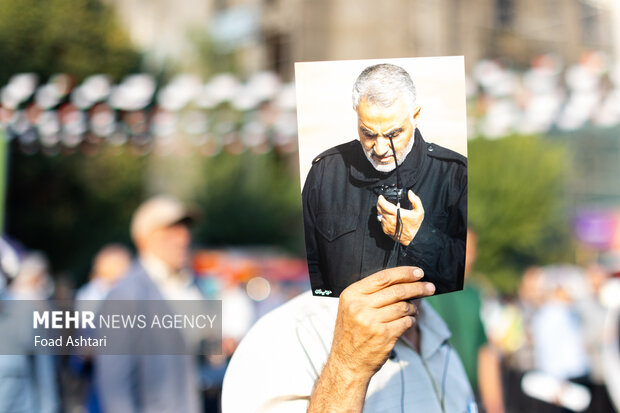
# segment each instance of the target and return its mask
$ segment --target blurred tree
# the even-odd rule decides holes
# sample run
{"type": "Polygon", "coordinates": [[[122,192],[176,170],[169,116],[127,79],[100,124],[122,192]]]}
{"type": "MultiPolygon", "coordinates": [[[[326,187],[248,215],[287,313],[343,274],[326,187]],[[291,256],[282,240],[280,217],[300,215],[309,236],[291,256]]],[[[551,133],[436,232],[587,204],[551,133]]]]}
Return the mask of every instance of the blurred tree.
{"type": "Polygon", "coordinates": [[[112,11],[99,0],[2,0],[0,4],[0,68],[0,84],[5,84],[13,74],[23,72],[33,72],[38,74],[44,79],[55,73],[64,72],[72,74],[79,83],[86,76],[96,73],[106,73],[118,80],[125,74],[139,69],[140,55],[131,48],[127,36],[116,23],[112,11]]]}
{"type": "Polygon", "coordinates": [[[188,39],[193,51],[183,62],[178,62],[178,69],[198,74],[204,79],[208,79],[220,73],[239,73],[242,66],[239,61],[239,56],[232,51],[228,50],[223,50],[217,46],[203,27],[188,29],[188,39]]]}
{"type": "MultiPolygon", "coordinates": [[[[29,248],[41,249],[49,254],[54,270],[71,271],[84,276],[93,255],[105,241],[128,241],[128,225],[130,214],[141,199],[144,164],[143,160],[127,153],[117,153],[108,148],[96,157],[86,157],[80,154],[47,157],[40,154],[28,157],[12,147],[8,176],[6,228],[8,234],[22,242],[29,248]]],[[[117,24],[112,11],[100,0],[5,0],[0,3],[0,86],[16,73],[35,72],[43,82],[52,74],[62,72],[71,74],[77,82],[92,74],[105,73],[117,80],[139,68],[140,56],[131,46],[125,33],[117,24]]]]}
{"type": "Polygon", "coordinates": [[[571,258],[572,245],[563,193],[565,171],[569,167],[565,148],[556,142],[552,143],[538,137],[513,136],[499,140],[488,140],[480,138],[470,141],[468,150],[469,198],[468,213],[470,222],[479,234],[478,258],[476,266],[502,293],[514,293],[523,268],[536,264],[548,264],[571,258]]]}
{"type": "MultiPolygon", "coordinates": [[[[304,256],[305,252],[301,208],[301,193],[298,174],[292,172],[286,158],[273,151],[263,155],[247,153],[240,155],[221,154],[205,161],[203,189],[197,197],[205,212],[205,218],[196,231],[197,240],[208,245],[278,245],[293,253],[304,256]]],[[[296,153],[287,157],[297,157],[296,153]]]]}
{"type": "Polygon", "coordinates": [[[129,245],[129,224],[131,215],[142,199],[146,160],[119,148],[105,147],[98,155],[90,157],[79,153],[52,157],[41,155],[25,155],[16,149],[12,151],[7,211],[7,233],[24,244],[27,248],[43,250],[49,255],[55,271],[69,271],[75,277],[84,279],[92,258],[102,245],[109,242],[122,242],[129,245]]]}

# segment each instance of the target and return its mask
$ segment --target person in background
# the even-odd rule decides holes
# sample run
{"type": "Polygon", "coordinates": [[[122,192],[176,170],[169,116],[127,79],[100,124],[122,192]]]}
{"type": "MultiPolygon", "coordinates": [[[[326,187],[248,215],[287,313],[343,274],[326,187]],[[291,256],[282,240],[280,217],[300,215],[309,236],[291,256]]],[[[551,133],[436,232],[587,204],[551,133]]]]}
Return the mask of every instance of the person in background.
{"type": "Polygon", "coordinates": [[[128,249],[122,245],[118,244],[108,244],[101,249],[94,258],[89,282],[82,286],[78,291],[76,295],[76,300],[101,300],[105,299],[110,291],[127,271],[131,263],[131,255],[128,249]]]}
{"type": "MultiPolygon", "coordinates": [[[[138,258],[132,265],[127,274],[108,294],[108,300],[181,300],[202,298],[187,267],[191,237],[189,227],[195,216],[179,200],[166,196],[157,196],[146,201],[135,211],[131,224],[131,235],[138,251],[138,258]]],[[[191,356],[177,355],[100,355],[95,358],[96,381],[104,412],[115,413],[177,412],[196,413],[200,411],[197,365],[191,356]]]]}
{"type": "Polygon", "coordinates": [[[426,299],[442,317],[451,332],[450,342],[460,356],[473,389],[477,392],[487,413],[505,413],[504,405],[501,372],[500,352],[489,344],[481,318],[481,295],[478,287],[471,276],[477,253],[477,234],[469,227],[467,233],[465,267],[465,284],[463,290],[446,295],[430,297],[426,299]]]}
{"type": "MultiPolygon", "coordinates": [[[[205,411],[212,411],[216,412],[221,410],[221,395],[223,379],[230,359],[242,338],[247,332],[254,321],[255,315],[254,305],[241,284],[236,272],[227,266],[227,270],[215,269],[203,273],[199,284],[202,293],[207,299],[216,300],[221,300],[222,306],[222,354],[212,354],[205,358],[201,368],[201,385],[203,389],[203,398],[205,405],[205,411]]],[[[237,259],[233,255],[224,259],[234,267],[237,259]]]]}
{"type": "MultiPolygon", "coordinates": [[[[0,413],[58,413],[60,408],[60,400],[57,385],[56,371],[53,357],[49,355],[8,355],[2,354],[0,358],[0,413]]],[[[27,296],[31,298],[40,295],[41,280],[46,280],[47,270],[47,261],[42,253],[28,254],[25,262],[19,263],[17,254],[7,241],[0,237],[0,300],[11,300],[15,299],[9,288],[11,282],[22,276],[21,284],[17,290],[23,298],[27,296]]],[[[0,310],[0,318],[4,317],[5,305],[0,310]]],[[[50,291],[44,288],[43,291],[50,291]]]]}
{"type": "Polygon", "coordinates": [[[54,283],[49,273],[49,263],[47,257],[41,251],[37,251],[27,253],[21,262],[19,272],[11,284],[10,289],[11,294],[14,299],[31,300],[45,300],[50,298],[54,291],[54,283]]]}
{"type": "MultiPolygon", "coordinates": [[[[101,248],[93,260],[91,272],[89,281],[76,292],[76,310],[93,310],[97,308],[97,304],[90,302],[86,304],[79,302],[86,300],[90,301],[99,300],[105,300],[109,292],[126,273],[131,263],[131,255],[128,249],[120,244],[108,244],[101,248]]],[[[74,386],[82,389],[78,392],[74,392],[80,395],[76,400],[80,405],[84,404],[89,413],[97,413],[101,411],[98,394],[94,386],[94,371],[91,357],[82,355],[70,355],[68,364],[75,381],[74,386]]]]}
{"type": "Polygon", "coordinates": [[[545,274],[544,288],[546,299],[533,316],[531,326],[534,349],[534,366],[536,370],[543,372],[559,379],[569,380],[582,378],[588,375],[590,368],[584,341],[583,325],[576,310],[573,295],[570,288],[571,279],[576,277],[575,271],[572,267],[564,266],[546,267],[545,274]]]}
{"type": "Polygon", "coordinates": [[[585,269],[585,286],[582,297],[576,301],[576,308],[582,321],[585,345],[591,369],[588,379],[588,386],[592,394],[592,401],[586,413],[610,412],[614,410],[605,388],[604,377],[604,371],[603,350],[605,322],[607,318],[608,309],[602,303],[600,297],[601,288],[609,278],[608,270],[597,263],[592,263],[585,269]]]}
{"type": "MultiPolygon", "coordinates": [[[[543,270],[543,287],[544,301],[534,314],[531,321],[531,330],[534,359],[534,370],[557,380],[587,385],[590,371],[590,364],[586,350],[583,325],[575,306],[575,298],[584,291],[580,270],[574,267],[566,265],[547,266],[543,270]]],[[[559,406],[552,406],[547,402],[547,408],[549,412],[565,412],[570,411],[557,394],[553,394],[553,389],[549,389],[550,397],[559,406]]]]}
{"type": "Polygon", "coordinates": [[[396,267],[378,272],[352,284],[343,291],[339,299],[313,296],[309,290],[262,317],[243,339],[232,358],[225,376],[222,398],[222,412],[382,412],[472,412],[476,409],[471,388],[459,357],[447,342],[450,332],[436,312],[421,298],[435,293],[434,284],[424,281],[424,272],[418,267],[396,267]]]}

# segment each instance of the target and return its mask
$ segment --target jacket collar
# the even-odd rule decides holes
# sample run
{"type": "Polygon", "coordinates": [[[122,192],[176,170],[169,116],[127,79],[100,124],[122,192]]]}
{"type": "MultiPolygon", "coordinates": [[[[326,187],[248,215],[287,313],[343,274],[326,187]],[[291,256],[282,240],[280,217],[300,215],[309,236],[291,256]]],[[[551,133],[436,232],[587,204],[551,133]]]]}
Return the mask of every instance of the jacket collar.
{"type": "Polygon", "coordinates": [[[431,358],[451,336],[451,332],[443,320],[426,301],[422,298],[419,310],[418,320],[420,329],[420,344],[421,356],[427,360],[431,358]]]}
{"type": "MultiPolygon", "coordinates": [[[[349,164],[349,172],[350,176],[354,182],[358,182],[361,186],[375,184],[381,181],[396,183],[396,171],[384,172],[377,171],[366,157],[363,151],[362,145],[358,142],[357,147],[349,164]]],[[[411,187],[415,182],[419,165],[424,161],[426,148],[427,145],[422,136],[418,128],[416,128],[413,137],[415,140],[411,151],[399,167],[401,178],[407,187],[411,187]]]]}

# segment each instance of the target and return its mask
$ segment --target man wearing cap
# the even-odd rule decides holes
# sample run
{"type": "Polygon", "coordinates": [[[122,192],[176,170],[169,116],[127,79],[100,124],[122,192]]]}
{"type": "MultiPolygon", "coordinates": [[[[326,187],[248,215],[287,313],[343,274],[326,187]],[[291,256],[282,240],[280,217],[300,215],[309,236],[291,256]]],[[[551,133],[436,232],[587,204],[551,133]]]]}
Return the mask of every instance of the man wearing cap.
{"type": "Polygon", "coordinates": [[[390,64],[378,64],[367,68],[360,74],[353,88],[353,107],[357,114],[359,139],[331,148],[315,158],[303,189],[304,224],[309,271],[314,295],[336,296],[349,285],[381,269],[402,265],[413,265],[423,269],[427,279],[437,286],[437,294],[462,289],[465,251],[467,194],[467,159],[461,155],[433,143],[425,142],[417,126],[421,108],[416,105],[416,90],[410,76],[403,68],[390,64]]]}
{"type": "MultiPolygon", "coordinates": [[[[165,196],[158,196],[145,201],[134,213],[131,224],[131,235],[138,252],[138,257],[126,275],[108,295],[109,300],[181,300],[202,298],[197,288],[193,285],[191,275],[186,269],[190,243],[189,225],[194,217],[178,200],[165,196]]],[[[104,412],[199,412],[200,408],[196,367],[191,356],[147,355],[97,356],[96,375],[104,412]]]]}

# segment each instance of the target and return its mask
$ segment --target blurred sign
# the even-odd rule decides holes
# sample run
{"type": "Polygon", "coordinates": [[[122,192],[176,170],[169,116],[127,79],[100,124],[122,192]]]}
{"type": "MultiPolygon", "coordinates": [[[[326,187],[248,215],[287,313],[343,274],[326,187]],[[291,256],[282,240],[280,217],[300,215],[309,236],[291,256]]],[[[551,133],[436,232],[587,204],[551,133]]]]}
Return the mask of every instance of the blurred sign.
{"type": "Polygon", "coordinates": [[[582,242],[592,247],[603,250],[609,249],[613,244],[616,237],[616,233],[619,226],[618,223],[617,215],[608,211],[602,211],[591,210],[587,211],[579,211],[573,221],[574,232],[577,238],[582,242]]]}

